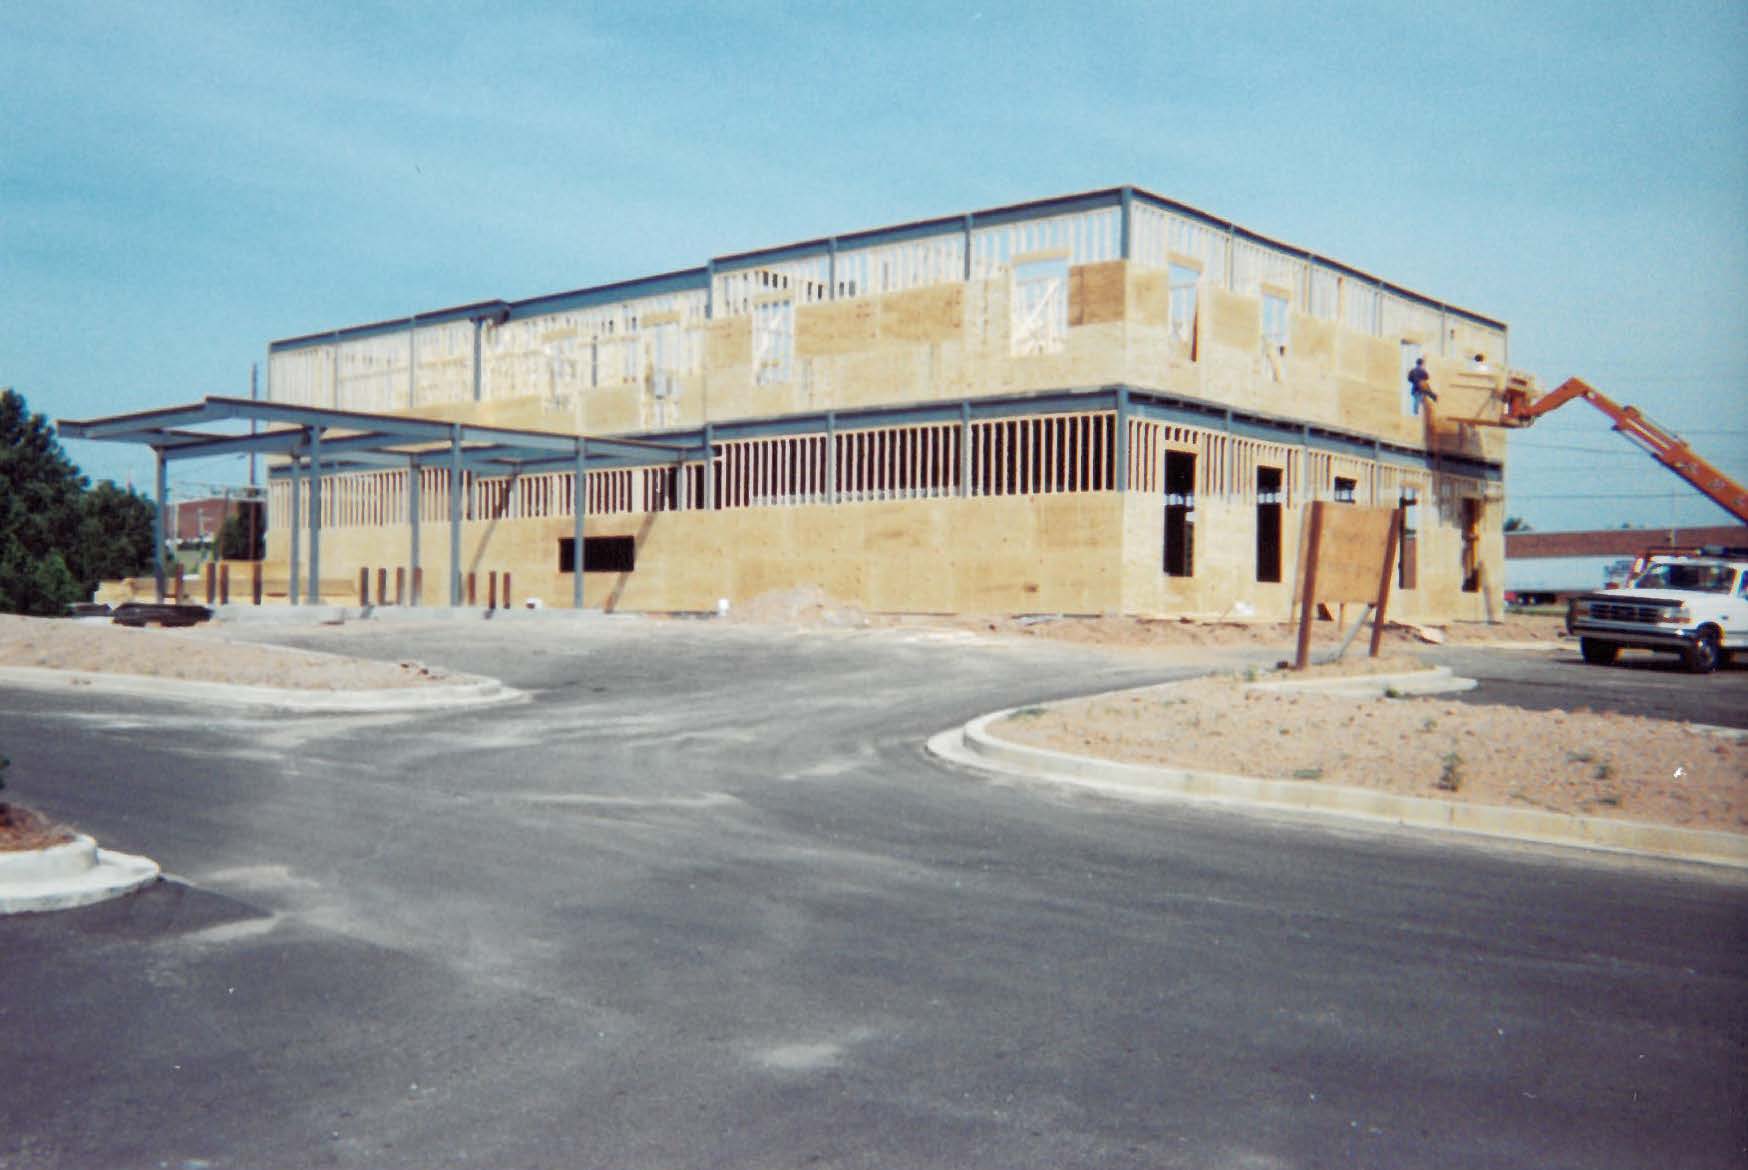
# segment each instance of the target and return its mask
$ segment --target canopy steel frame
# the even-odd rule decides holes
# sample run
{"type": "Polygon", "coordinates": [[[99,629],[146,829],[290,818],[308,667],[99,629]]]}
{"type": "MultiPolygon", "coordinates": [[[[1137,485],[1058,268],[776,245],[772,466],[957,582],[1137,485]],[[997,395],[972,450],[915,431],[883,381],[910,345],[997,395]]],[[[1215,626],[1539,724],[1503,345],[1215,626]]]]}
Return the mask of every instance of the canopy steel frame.
{"type": "Polygon", "coordinates": [[[336,474],[389,467],[408,471],[408,517],[412,577],[416,583],[420,564],[420,472],[427,467],[443,468],[449,477],[450,605],[462,604],[462,484],[465,471],[515,475],[533,468],[570,468],[575,478],[577,557],[581,555],[587,472],[593,467],[681,464],[706,457],[706,441],[581,437],[577,435],[213,396],[196,403],[86,420],[59,420],[56,427],[64,438],[150,446],[155,462],[154,573],[158,601],[166,596],[165,548],[168,465],[173,461],[236,453],[282,456],[286,465],[269,470],[269,478],[289,481],[292,490],[289,541],[289,603],[321,604],[320,549],[323,478],[336,474]],[[305,500],[299,482],[307,479],[307,588],[301,588],[300,540],[305,500]],[[272,427],[253,434],[204,431],[199,427],[242,421],[272,427]]]}

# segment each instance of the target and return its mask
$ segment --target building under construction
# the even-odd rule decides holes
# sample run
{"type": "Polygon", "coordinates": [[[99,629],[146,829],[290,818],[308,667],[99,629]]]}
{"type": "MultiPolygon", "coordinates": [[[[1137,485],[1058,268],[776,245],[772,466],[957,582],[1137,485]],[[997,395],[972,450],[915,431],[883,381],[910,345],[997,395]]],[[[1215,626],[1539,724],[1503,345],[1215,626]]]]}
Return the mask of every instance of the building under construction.
{"type": "Polygon", "coordinates": [[[283,577],[309,561],[319,531],[320,577],[337,583],[419,564],[426,582],[510,573],[517,603],[689,612],[805,584],[874,610],[1288,616],[1303,514],[1313,499],[1408,507],[1391,613],[1419,620],[1484,619],[1500,608],[1504,434],[1476,423],[1496,416],[1511,380],[1506,325],[1139,189],[1126,186],[713,258],[696,268],[516,302],[488,301],[271,343],[267,403],[455,424],[453,445],[414,442],[388,457],[337,437],[277,468],[270,491],[268,561],[283,577]],[[462,429],[494,427],[528,437],[587,436],[574,455],[529,450],[506,462],[462,429]],[[1411,396],[1406,372],[1424,356],[1437,406],[1411,396]]]}

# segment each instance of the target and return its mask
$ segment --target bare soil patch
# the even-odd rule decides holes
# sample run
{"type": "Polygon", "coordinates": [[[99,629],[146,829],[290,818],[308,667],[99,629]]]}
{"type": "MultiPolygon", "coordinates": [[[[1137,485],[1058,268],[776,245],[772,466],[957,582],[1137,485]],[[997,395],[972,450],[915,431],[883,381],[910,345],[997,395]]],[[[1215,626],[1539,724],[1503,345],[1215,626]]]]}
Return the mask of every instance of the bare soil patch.
{"type": "Polygon", "coordinates": [[[1029,709],[993,725],[992,733],[1023,744],[1132,763],[1361,788],[1446,800],[1533,808],[1732,832],[1748,831],[1748,744],[1741,738],[1649,718],[1585,711],[1532,713],[1509,707],[1426,699],[1362,699],[1305,693],[1267,693],[1249,689],[1242,678],[1226,676],[1029,709]]]}
{"type": "Polygon", "coordinates": [[[74,836],[70,829],[49,819],[36,811],[19,804],[0,801],[0,852],[17,852],[38,850],[72,841],[74,836]]]}
{"type": "Polygon", "coordinates": [[[110,623],[0,615],[0,665],[322,691],[416,687],[462,681],[441,670],[416,662],[388,663],[238,641],[221,627],[200,626],[183,629],[127,628],[110,623]]]}

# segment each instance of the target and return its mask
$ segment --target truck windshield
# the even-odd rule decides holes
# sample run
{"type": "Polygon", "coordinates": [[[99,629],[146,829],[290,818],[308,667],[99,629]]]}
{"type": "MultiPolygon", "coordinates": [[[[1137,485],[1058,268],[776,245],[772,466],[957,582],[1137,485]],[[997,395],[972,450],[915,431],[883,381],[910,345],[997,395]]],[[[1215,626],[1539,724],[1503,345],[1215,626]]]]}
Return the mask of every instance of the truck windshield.
{"type": "Polygon", "coordinates": [[[1666,589],[1721,593],[1730,592],[1736,571],[1728,565],[1677,563],[1658,563],[1652,565],[1633,582],[1633,587],[1643,589],[1666,589]]]}

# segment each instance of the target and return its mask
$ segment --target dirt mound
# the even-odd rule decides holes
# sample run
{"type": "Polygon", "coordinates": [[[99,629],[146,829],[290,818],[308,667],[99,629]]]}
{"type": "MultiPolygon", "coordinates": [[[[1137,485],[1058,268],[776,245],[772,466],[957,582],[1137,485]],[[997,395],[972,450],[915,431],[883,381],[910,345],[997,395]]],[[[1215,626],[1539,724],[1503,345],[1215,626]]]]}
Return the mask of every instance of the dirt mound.
{"type": "Polygon", "coordinates": [[[348,690],[411,687],[458,681],[417,662],[389,663],[228,640],[224,630],[203,626],[184,630],[136,629],[98,622],[0,615],[0,665],[218,682],[309,690],[348,690]]]}

